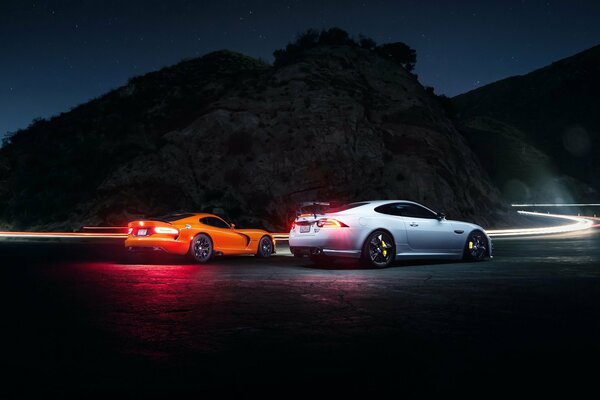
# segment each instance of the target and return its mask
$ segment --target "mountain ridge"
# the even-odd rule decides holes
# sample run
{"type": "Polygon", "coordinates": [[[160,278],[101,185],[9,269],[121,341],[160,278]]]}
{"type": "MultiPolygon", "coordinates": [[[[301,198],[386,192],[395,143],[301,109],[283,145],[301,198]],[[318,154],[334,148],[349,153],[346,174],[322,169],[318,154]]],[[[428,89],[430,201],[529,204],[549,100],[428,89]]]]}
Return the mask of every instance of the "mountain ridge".
{"type": "Polygon", "coordinates": [[[319,199],[347,201],[375,198],[409,198],[447,212],[450,217],[471,219],[484,224],[496,220],[502,207],[478,161],[437,100],[405,68],[371,50],[348,45],[321,45],[308,49],[288,65],[274,67],[238,53],[220,51],[132,79],[126,85],[48,121],[40,121],[13,137],[10,144],[0,150],[0,218],[6,227],[22,229],[77,229],[84,224],[122,224],[135,216],[189,210],[223,209],[237,223],[260,226],[273,230],[286,230],[295,202],[319,199]]]}
{"type": "Polygon", "coordinates": [[[503,197],[509,201],[526,202],[597,201],[600,190],[600,165],[593,151],[600,143],[600,118],[597,112],[600,96],[600,78],[596,75],[600,67],[600,44],[591,48],[526,74],[507,78],[454,97],[452,101],[456,109],[460,128],[497,186],[502,190],[503,197]]]}

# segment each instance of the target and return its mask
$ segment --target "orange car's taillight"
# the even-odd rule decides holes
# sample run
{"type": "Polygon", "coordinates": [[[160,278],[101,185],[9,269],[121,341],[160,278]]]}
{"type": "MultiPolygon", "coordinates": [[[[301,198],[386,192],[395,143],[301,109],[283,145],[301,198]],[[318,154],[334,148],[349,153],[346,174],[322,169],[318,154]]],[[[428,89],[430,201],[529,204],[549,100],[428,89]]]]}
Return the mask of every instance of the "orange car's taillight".
{"type": "Polygon", "coordinates": [[[328,218],[323,218],[325,219],[320,219],[316,221],[317,226],[321,228],[325,227],[330,228],[336,228],[347,227],[349,226],[340,221],[334,219],[328,218]]]}
{"type": "Polygon", "coordinates": [[[177,235],[179,234],[179,230],[175,228],[165,227],[154,227],[154,232],[158,234],[164,234],[177,235]]]}

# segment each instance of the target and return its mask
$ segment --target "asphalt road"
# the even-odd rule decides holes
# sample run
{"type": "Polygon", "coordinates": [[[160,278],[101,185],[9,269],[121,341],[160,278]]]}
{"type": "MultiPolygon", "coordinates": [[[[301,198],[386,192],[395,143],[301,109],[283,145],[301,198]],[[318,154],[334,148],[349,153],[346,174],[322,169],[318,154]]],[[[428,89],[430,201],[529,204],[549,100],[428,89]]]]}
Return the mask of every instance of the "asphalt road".
{"type": "Polygon", "coordinates": [[[373,394],[384,392],[448,395],[451,391],[484,396],[503,394],[581,394],[596,387],[600,349],[600,231],[563,237],[495,240],[495,260],[479,263],[406,263],[382,270],[358,269],[355,264],[312,265],[309,260],[280,255],[264,261],[251,257],[221,258],[205,266],[183,263],[176,259],[158,259],[152,263],[128,264],[122,261],[121,247],[106,244],[34,243],[0,242],[3,366],[1,392],[23,395],[35,391],[87,394],[113,393],[143,395],[203,394],[213,390],[247,393],[250,389],[285,396],[302,393],[373,394]]]}

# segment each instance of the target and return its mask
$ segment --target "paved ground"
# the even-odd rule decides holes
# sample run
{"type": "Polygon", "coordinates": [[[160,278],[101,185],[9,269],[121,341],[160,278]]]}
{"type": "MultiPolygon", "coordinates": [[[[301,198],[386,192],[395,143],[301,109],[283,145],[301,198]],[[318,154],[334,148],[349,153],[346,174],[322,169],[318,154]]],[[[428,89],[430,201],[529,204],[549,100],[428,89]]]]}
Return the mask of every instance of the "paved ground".
{"type": "Polygon", "coordinates": [[[559,238],[495,240],[496,258],[484,263],[404,263],[384,270],[362,270],[351,264],[315,266],[306,259],[278,256],[264,262],[250,256],[217,260],[208,265],[181,264],[178,260],[159,260],[153,264],[125,264],[118,246],[104,245],[0,242],[3,366],[1,390],[23,393],[39,390],[96,394],[109,391],[142,395],[189,392],[262,390],[286,395],[307,392],[355,393],[364,390],[371,395],[383,391],[447,395],[451,390],[480,395],[524,393],[576,394],[596,387],[600,350],[600,232],[559,238]]]}

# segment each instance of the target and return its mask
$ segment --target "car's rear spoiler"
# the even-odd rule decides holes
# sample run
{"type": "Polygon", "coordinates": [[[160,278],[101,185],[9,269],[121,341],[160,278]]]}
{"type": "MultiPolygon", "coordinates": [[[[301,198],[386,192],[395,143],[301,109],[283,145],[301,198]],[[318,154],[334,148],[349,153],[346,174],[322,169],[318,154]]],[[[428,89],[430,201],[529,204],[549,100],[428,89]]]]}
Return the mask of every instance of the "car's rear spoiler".
{"type": "Polygon", "coordinates": [[[316,219],[317,215],[322,215],[328,209],[337,205],[337,202],[321,201],[309,201],[305,202],[297,203],[296,210],[296,219],[300,216],[306,216],[313,215],[316,219]]]}

